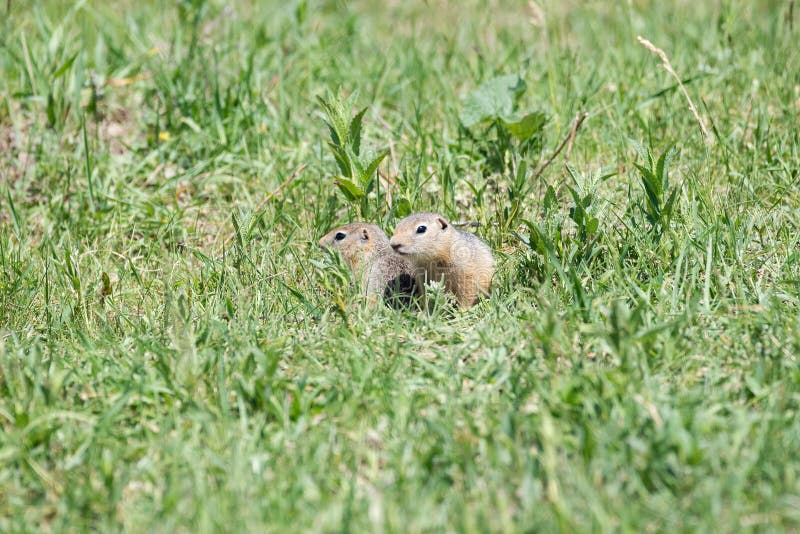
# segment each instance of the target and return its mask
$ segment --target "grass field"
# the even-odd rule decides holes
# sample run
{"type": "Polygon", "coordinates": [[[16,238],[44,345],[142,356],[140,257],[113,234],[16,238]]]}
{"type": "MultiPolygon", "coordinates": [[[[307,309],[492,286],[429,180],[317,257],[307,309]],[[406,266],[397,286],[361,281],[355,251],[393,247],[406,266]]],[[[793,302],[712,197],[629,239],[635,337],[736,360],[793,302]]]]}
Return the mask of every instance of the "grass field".
{"type": "Polygon", "coordinates": [[[11,1],[0,6],[0,531],[204,532],[223,531],[797,531],[800,527],[800,46],[800,7],[789,1],[449,1],[409,2],[37,1],[11,1]],[[474,221],[499,260],[491,297],[467,311],[456,310],[432,287],[432,312],[365,307],[347,273],[315,244],[335,224],[368,217],[388,230],[408,210],[440,211],[453,220],[474,221]],[[318,97],[332,98],[353,95],[348,116],[363,108],[362,156],[386,153],[367,195],[350,201],[333,183],[339,173],[318,97]],[[516,92],[485,96],[496,77],[516,75],[516,92]],[[686,93],[656,55],[636,41],[640,35],[665,52],[686,93]],[[485,106],[505,106],[506,116],[476,117],[470,105],[481,98],[485,106]],[[584,110],[588,116],[566,149],[546,165],[584,110]],[[537,123],[518,138],[512,123],[527,113],[537,123]]]}

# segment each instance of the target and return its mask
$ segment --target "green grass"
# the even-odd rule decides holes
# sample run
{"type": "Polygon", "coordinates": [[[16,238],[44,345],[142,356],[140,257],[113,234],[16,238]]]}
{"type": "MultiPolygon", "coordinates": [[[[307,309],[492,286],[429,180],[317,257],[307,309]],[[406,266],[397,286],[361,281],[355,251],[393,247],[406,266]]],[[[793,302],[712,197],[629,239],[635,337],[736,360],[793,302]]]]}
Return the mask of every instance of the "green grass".
{"type": "Polygon", "coordinates": [[[182,0],[177,2],[9,2],[0,24],[0,532],[76,531],[653,531],[800,530],[800,60],[798,12],[789,24],[789,1],[538,2],[543,20],[524,2],[235,2],[182,0]],[[331,227],[367,212],[389,232],[403,209],[442,211],[451,219],[481,221],[478,232],[494,249],[500,264],[491,297],[464,313],[442,304],[432,313],[366,308],[342,271],[314,245],[331,227]],[[342,90],[365,108],[362,149],[371,155],[389,147],[377,186],[362,206],[349,203],[333,183],[338,171],[317,98],[342,90]],[[528,87],[516,103],[520,112],[543,112],[549,120],[526,144],[499,129],[462,126],[463,99],[486,80],[519,73],[528,87]],[[712,134],[706,143],[685,99],[656,56],[637,43],[638,34],[664,49],[712,134]],[[588,112],[565,167],[563,153],[534,180],[534,173],[569,132],[575,114],[588,112]],[[301,165],[295,179],[263,203],[301,165]]]}

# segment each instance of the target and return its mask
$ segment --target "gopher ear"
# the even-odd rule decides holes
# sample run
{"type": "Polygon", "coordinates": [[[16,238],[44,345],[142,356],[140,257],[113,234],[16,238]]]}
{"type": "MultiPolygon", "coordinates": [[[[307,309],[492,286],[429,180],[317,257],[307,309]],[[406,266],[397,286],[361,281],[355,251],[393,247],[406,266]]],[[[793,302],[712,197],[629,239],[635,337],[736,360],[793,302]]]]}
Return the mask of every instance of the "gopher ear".
{"type": "Polygon", "coordinates": [[[362,230],[362,240],[369,240],[369,234],[367,229],[365,228],[363,229],[362,230]]]}
{"type": "Polygon", "coordinates": [[[448,224],[446,220],[440,217],[437,217],[437,221],[440,225],[442,230],[445,230],[448,226],[448,224]]]}

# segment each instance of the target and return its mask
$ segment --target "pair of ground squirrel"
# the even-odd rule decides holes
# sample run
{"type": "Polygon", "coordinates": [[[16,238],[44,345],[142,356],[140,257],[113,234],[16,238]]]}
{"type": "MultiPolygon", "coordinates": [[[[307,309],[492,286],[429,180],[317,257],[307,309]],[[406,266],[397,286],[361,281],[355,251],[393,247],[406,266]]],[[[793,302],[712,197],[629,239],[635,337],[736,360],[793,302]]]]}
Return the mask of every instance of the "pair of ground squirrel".
{"type": "Polygon", "coordinates": [[[354,272],[362,274],[366,294],[388,297],[399,293],[407,296],[420,291],[425,281],[442,281],[446,290],[454,295],[462,308],[473,306],[480,295],[487,295],[494,271],[495,262],[489,247],[474,235],[457,229],[442,216],[434,213],[417,213],[409,216],[399,221],[391,241],[377,225],[361,222],[351,223],[335,229],[330,232],[319,241],[321,248],[338,250],[345,261],[354,272]]]}

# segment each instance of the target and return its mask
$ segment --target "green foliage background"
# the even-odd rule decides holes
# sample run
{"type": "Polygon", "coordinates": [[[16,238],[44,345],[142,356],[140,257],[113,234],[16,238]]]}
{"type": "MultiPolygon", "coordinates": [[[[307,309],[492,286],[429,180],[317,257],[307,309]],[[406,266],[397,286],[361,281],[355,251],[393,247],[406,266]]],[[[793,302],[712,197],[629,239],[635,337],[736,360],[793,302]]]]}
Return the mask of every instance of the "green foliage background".
{"type": "Polygon", "coordinates": [[[6,2],[0,21],[0,531],[500,531],[793,531],[800,528],[800,319],[799,71],[798,17],[784,1],[657,1],[271,2],[181,0],[177,2],[6,2]],[[365,308],[343,270],[319,252],[315,241],[334,225],[367,213],[388,230],[405,211],[424,209],[483,223],[478,232],[495,249],[499,264],[492,297],[463,313],[442,303],[431,313],[365,308]],[[316,98],[340,90],[364,109],[361,151],[372,158],[389,149],[363,201],[349,204],[334,184],[338,169],[316,98]],[[527,88],[488,123],[464,112],[468,95],[493,78],[518,75],[527,88]],[[641,35],[665,50],[713,135],[707,143],[676,84],[636,36],[641,35]],[[537,177],[536,173],[583,110],[588,113],[565,166],[563,153],[537,177]]]}

